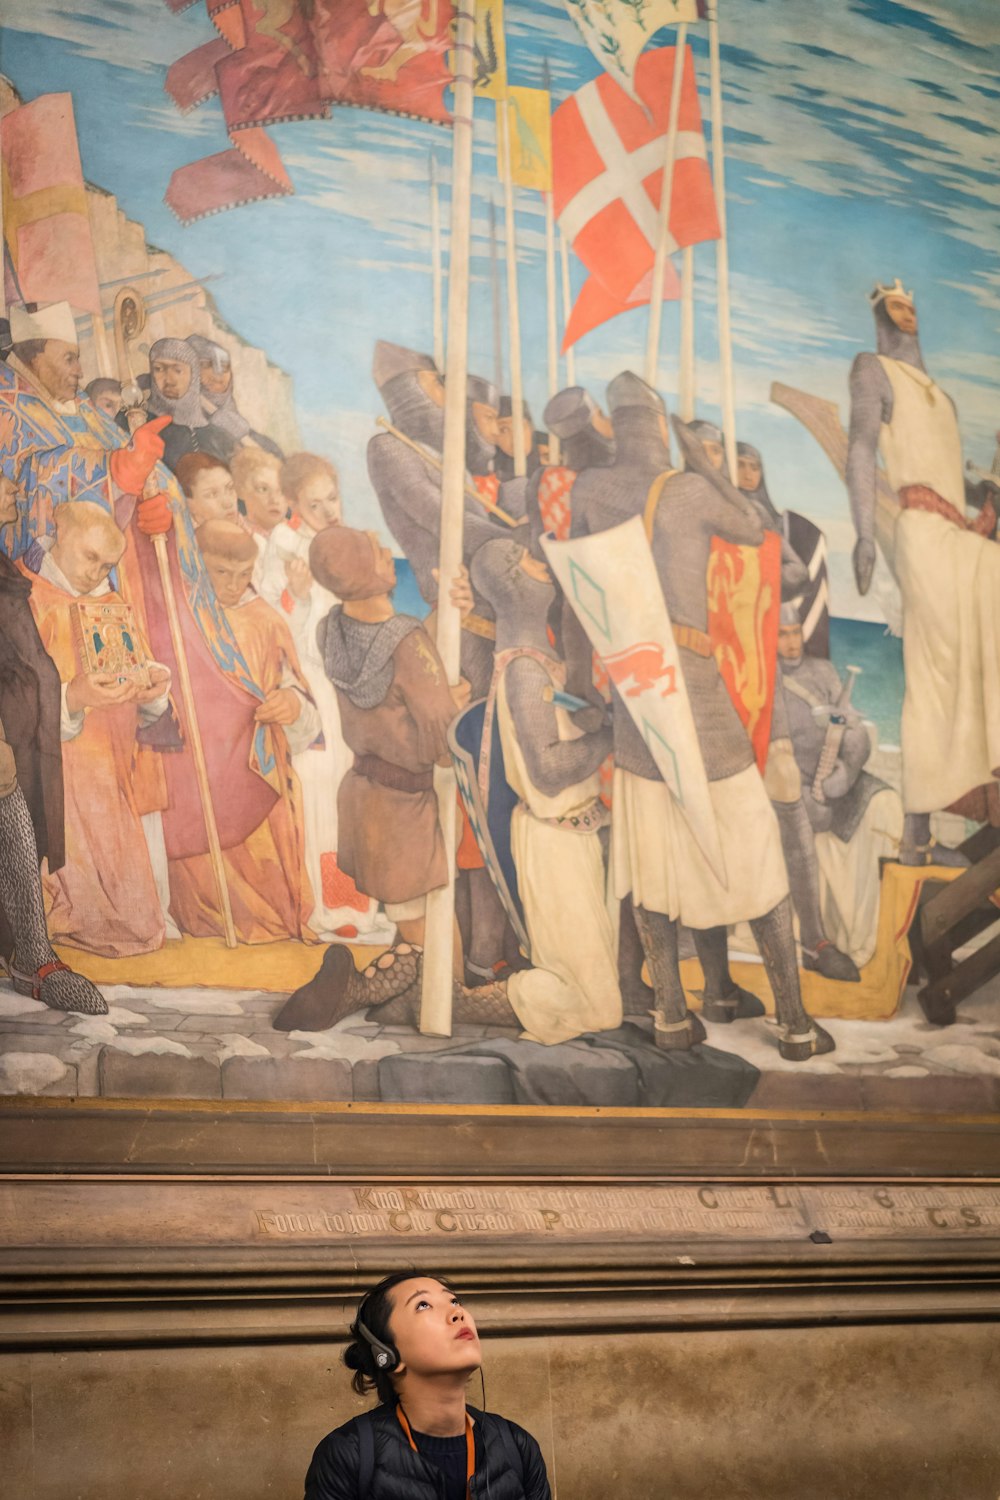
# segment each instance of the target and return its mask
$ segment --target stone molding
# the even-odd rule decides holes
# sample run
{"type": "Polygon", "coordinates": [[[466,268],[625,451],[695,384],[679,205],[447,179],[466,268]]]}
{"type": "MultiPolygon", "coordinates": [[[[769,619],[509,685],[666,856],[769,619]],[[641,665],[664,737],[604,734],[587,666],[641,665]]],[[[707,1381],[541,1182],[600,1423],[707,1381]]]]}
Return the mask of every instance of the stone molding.
{"type": "Polygon", "coordinates": [[[1000,1115],[875,1114],[830,1111],[666,1110],[504,1106],[402,1105],[331,1101],[291,1104],[182,1100],[132,1101],[12,1098],[0,1100],[0,1172],[280,1173],[324,1177],[333,1173],[364,1178],[535,1176],[596,1179],[747,1178],[939,1179],[1000,1177],[1000,1115]]]}

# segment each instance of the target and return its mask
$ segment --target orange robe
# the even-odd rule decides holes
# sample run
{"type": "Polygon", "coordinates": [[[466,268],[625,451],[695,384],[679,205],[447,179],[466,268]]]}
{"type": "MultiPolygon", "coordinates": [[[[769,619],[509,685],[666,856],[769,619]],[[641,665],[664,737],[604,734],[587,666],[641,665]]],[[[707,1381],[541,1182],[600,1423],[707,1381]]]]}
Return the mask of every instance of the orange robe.
{"type": "MultiPolygon", "coordinates": [[[[56,873],[42,875],[51,940],[113,958],[146,954],[163,946],[165,927],[141,819],[146,809],[137,785],[139,707],[135,702],[86,710],[82,732],[62,744],[65,809],[66,861],[56,873]]],[[[31,606],[43,644],[54,661],[64,685],[82,670],[73,634],[72,607],[77,597],[17,564],[32,584],[31,606]]],[[[118,593],[100,594],[101,602],[121,602],[118,593]]]]}
{"type": "MultiPolygon", "coordinates": [[[[314,902],[304,862],[304,830],[300,789],[285,735],[279,730],[272,736],[283,791],[267,816],[242,843],[222,851],[236,936],[241,943],[254,944],[288,939],[317,940],[307,924],[314,902]]],[[[255,597],[224,613],[253,679],[266,694],[293,681],[302,693],[309,695],[287,625],[264,600],[255,597]]],[[[209,855],[203,854],[170,861],[171,912],[182,931],[198,937],[217,937],[223,934],[223,923],[209,855]]],[[[211,704],[202,707],[202,735],[211,734],[211,704]]]]}

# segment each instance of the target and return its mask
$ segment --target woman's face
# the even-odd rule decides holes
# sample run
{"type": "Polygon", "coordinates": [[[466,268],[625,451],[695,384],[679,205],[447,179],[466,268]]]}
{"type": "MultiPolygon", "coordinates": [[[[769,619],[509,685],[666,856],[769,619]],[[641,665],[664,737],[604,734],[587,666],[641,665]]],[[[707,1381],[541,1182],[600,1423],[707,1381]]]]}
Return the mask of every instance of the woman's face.
{"type": "Polygon", "coordinates": [[[388,1294],[392,1309],[389,1321],[391,1338],[401,1358],[396,1374],[410,1372],[420,1375],[472,1372],[481,1366],[481,1353],[479,1337],[472,1317],[464,1308],[456,1294],[432,1278],[415,1277],[397,1284],[388,1294]]]}

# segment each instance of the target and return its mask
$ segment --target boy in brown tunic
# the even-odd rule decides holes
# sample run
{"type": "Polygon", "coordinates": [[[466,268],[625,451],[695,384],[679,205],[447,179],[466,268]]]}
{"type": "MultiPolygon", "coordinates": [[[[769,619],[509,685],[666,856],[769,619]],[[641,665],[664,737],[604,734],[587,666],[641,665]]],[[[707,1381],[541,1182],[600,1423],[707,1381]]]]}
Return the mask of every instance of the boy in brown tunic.
{"type": "MultiPolygon", "coordinates": [[[[382,901],[402,940],[364,973],[356,974],[348,949],[331,945],[315,978],[292,995],[273,1023],[278,1030],[323,1030],[351,1011],[397,998],[400,1015],[415,1015],[427,893],[447,883],[447,863],[433,786],[433,765],[448,763],[447,727],[469,699],[467,682],[452,690],[433,641],[417,618],[396,614],[390,596],[396,582],[394,558],[374,534],[335,525],[317,535],[310,548],[310,569],[319,584],[344,601],[320,622],[318,639],[328,677],[336,686],[343,736],[356,758],[338,793],[339,864],[363,892],[382,901]]],[[[456,983],[456,1018],[517,1026],[503,984],[490,984],[471,992],[456,983]]],[[[473,604],[464,568],[451,597],[466,614],[473,604]]],[[[456,973],[462,974],[461,948],[456,938],[456,973]]]]}
{"type": "Polygon", "coordinates": [[[363,891],[379,899],[405,939],[422,944],[426,892],[446,884],[447,868],[433,785],[433,765],[448,763],[447,728],[468,699],[468,684],[452,690],[433,642],[417,618],[395,613],[389,595],[396,582],[394,559],[372,533],[354,532],[330,538],[321,533],[310,554],[326,586],[346,602],[320,622],[318,639],[327,675],[337,690],[343,735],[355,758],[339,789],[340,863],[363,891]]]}

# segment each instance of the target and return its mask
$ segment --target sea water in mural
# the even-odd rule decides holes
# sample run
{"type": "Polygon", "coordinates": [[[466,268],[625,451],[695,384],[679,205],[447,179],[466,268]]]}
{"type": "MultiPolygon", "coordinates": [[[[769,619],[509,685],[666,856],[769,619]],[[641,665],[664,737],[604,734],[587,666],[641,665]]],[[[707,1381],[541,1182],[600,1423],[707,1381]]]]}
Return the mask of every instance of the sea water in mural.
{"type": "Polygon", "coordinates": [[[133,0],[119,6],[38,2],[8,17],[2,59],[4,302],[0,403],[0,1084],[5,1092],[668,1106],[810,1107],[819,1072],[831,1106],[966,1107],[997,1067],[991,876],[1000,840],[1000,554],[996,542],[997,145],[991,0],[762,5],[752,0],[283,1],[133,0]]]}

